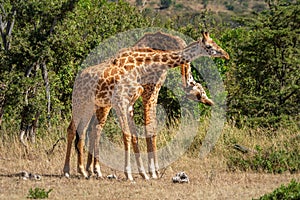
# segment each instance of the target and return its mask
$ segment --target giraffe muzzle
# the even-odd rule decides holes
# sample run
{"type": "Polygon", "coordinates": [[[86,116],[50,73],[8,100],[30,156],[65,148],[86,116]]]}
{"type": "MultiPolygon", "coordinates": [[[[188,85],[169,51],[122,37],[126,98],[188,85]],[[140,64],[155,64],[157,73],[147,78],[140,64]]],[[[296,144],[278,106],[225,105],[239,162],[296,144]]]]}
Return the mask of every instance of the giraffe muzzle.
{"type": "Polygon", "coordinates": [[[188,93],[190,94],[186,94],[186,97],[191,100],[198,102],[200,102],[204,104],[209,106],[213,106],[214,104],[214,102],[205,95],[203,96],[199,93],[196,94],[192,93],[188,93]]]}
{"type": "Polygon", "coordinates": [[[214,103],[211,99],[207,98],[208,99],[201,99],[200,102],[204,104],[209,106],[213,106],[214,104],[214,103]]]}

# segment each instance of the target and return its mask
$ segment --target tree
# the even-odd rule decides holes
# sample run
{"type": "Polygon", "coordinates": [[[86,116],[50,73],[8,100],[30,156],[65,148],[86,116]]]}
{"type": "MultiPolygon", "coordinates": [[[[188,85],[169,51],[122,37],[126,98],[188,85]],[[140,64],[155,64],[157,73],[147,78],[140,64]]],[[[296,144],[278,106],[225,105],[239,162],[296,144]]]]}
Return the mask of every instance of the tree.
{"type": "Polygon", "coordinates": [[[39,127],[48,127],[52,123],[58,122],[63,118],[70,116],[71,101],[71,97],[74,79],[82,62],[91,49],[98,45],[101,41],[119,32],[125,31],[132,28],[146,26],[147,22],[135,8],[122,1],[115,3],[102,0],[57,0],[53,1],[41,0],[30,0],[28,1],[8,1],[4,3],[0,2],[1,10],[0,15],[1,29],[0,72],[0,88],[1,92],[0,97],[0,110],[6,123],[21,124],[21,131],[30,133],[36,129],[38,125],[37,121],[39,120],[39,127]],[[12,30],[6,40],[3,39],[4,28],[3,24],[11,25],[14,20],[14,25],[12,30]],[[6,51],[5,46],[11,47],[6,51]]]}
{"type": "Polygon", "coordinates": [[[300,11],[299,2],[294,4],[282,3],[272,5],[269,10],[263,12],[245,23],[243,27],[231,30],[224,34],[223,40],[227,43],[232,59],[227,77],[226,84],[229,92],[228,103],[229,108],[228,113],[230,118],[239,125],[247,124],[253,126],[271,126],[276,127],[284,122],[289,123],[293,121],[299,121],[300,103],[300,61],[299,57],[300,41],[300,11]]]}

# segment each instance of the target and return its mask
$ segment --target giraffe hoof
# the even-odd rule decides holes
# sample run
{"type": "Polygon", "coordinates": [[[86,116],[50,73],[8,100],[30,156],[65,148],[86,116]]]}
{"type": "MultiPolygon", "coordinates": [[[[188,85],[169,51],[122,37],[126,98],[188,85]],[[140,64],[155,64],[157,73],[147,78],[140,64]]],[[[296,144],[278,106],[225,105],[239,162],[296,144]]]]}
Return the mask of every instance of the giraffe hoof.
{"type": "Polygon", "coordinates": [[[132,181],[134,180],[131,173],[129,173],[125,172],[125,177],[126,175],[127,180],[132,181]]]}
{"type": "Polygon", "coordinates": [[[88,179],[90,177],[88,172],[82,167],[78,167],[77,170],[77,172],[81,175],[86,179],[88,179]]]}
{"type": "Polygon", "coordinates": [[[141,175],[143,179],[148,180],[149,180],[149,176],[145,173],[140,173],[140,175],[141,175]]]}
{"type": "Polygon", "coordinates": [[[70,178],[70,174],[68,173],[64,173],[64,177],[69,178],[70,178]]]}
{"type": "Polygon", "coordinates": [[[152,179],[158,179],[158,176],[156,172],[150,172],[150,175],[152,179]]]}
{"type": "Polygon", "coordinates": [[[90,177],[92,176],[90,176],[85,172],[79,172],[80,175],[84,177],[82,178],[89,179],[90,177]]]}
{"type": "Polygon", "coordinates": [[[70,178],[70,168],[68,166],[64,166],[63,171],[63,173],[66,178],[70,178]]]}
{"type": "Polygon", "coordinates": [[[161,174],[159,170],[155,170],[157,171],[155,172],[158,178],[161,178],[161,174]]]}
{"type": "Polygon", "coordinates": [[[103,178],[102,174],[100,170],[94,170],[94,174],[96,175],[96,179],[102,179],[103,178]]]}
{"type": "Polygon", "coordinates": [[[101,175],[99,175],[97,173],[96,178],[98,180],[103,179],[102,173],[101,175]]]}
{"type": "Polygon", "coordinates": [[[93,176],[93,172],[89,170],[88,171],[88,177],[92,177],[93,176]]]}

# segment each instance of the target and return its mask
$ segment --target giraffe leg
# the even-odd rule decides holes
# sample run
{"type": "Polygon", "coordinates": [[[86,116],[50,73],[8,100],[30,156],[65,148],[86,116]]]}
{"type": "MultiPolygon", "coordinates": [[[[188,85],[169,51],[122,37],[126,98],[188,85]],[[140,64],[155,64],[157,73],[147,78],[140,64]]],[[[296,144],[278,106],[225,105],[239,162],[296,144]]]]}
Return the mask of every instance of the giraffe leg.
{"type": "Polygon", "coordinates": [[[132,135],[132,140],[133,148],[135,155],[136,160],[138,167],[139,174],[146,180],[150,180],[149,179],[148,175],[147,175],[144,167],[143,164],[141,157],[139,148],[138,143],[138,136],[134,135],[132,135]]]}
{"type": "Polygon", "coordinates": [[[133,106],[138,97],[143,93],[143,88],[138,84],[131,83],[129,90],[125,95],[121,93],[114,96],[113,104],[119,118],[119,121],[122,129],[125,152],[125,163],[124,170],[126,178],[131,181],[133,180],[131,169],[130,158],[130,142],[132,142],[135,155],[139,171],[143,178],[149,179],[145,172],[140,154],[140,151],[138,145],[138,141],[135,126],[133,119],[133,106]],[[123,98],[125,97],[123,96],[130,97],[130,99],[123,98]]]}
{"type": "Polygon", "coordinates": [[[130,129],[128,125],[128,119],[127,110],[128,104],[126,103],[126,99],[123,99],[123,101],[120,100],[121,96],[117,96],[117,93],[115,97],[114,95],[113,104],[113,108],[115,109],[122,131],[123,140],[124,146],[125,152],[124,150],[125,156],[124,173],[127,179],[131,181],[133,181],[132,172],[131,174],[130,155],[130,146],[131,138],[130,129]]]}
{"type": "Polygon", "coordinates": [[[85,169],[83,159],[84,150],[85,138],[86,130],[89,123],[90,119],[89,119],[83,118],[85,119],[82,119],[78,126],[77,130],[76,131],[75,147],[77,151],[78,160],[77,161],[77,169],[78,173],[83,175],[86,178],[90,177],[88,175],[88,174],[85,169]]]}
{"type": "Polygon", "coordinates": [[[138,136],[135,125],[133,117],[133,108],[134,104],[136,101],[142,94],[144,90],[142,86],[138,85],[137,84],[136,91],[136,92],[132,99],[127,112],[128,117],[128,121],[131,134],[131,140],[133,147],[133,151],[134,151],[138,169],[139,173],[144,179],[148,180],[149,178],[145,171],[140,153],[140,150],[138,144],[138,136]]]}
{"type": "Polygon", "coordinates": [[[133,181],[133,178],[131,170],[130,155],[130,146],[131,134],[129,133],[123,132],[123,137],[125,152],[125,162],[124,171],[125,175],[128,180],[133,181]]]}
{"type": "MultiPolygon", "coordinates": [[[[145,130],[146,128],[146,139],[148,158],[148,167],[150,175],[152,178],[157,179],[159,176],[159,169],[157,153],[156,140],[157,139],[156,134],[156,115],[151,115],[151,119],[152,118],[150,123],[146,125],[145,130]]],[[[157,110],[156,109],[152,107],[153,110],[157,110]]],[[[151,112],[147,113],[150,114],[151,112]]]]}
{"type": "Polygon", "coordinates": [[[102,176],[101,170],[100,167],[100,160],[99,162],[100,157],[99,152],[100,154],[100,146],[99,148],[100,143],[100,139],[101,133],[107,119],[107,117],[110,111],[111,107],[101,107],[96,110],[97,121],[98,125],[96,125],[95,135],[94,139],[94,173],[96,174],[97,178],[101,178],[102,176]]]}
{"type": "Polygon", "coordinates": [[[145,127],[146,139],[148,158],[148,168],[151,178],[157,179],[159,176],[159,169],[157,153],[156,142],[156,132],[157,128],[156,115],[156,109],[158,96],[160,88],[160,84],[152,85],[152,84],[145,87],[146,89],[142,95],[143,101],[144,111],[145,127]]]}
{"type": "Polygon", "coordinates": [[[142,159],[140,153],[140,151],[138,143],[138,136],[136,131],[134,122],[133,117],[130,112],[130,117],[129,122],[130,130],[132,135],[131,136],[131,140],[133,147],[133,151],[134,151],[137,164],[139,173],[145,180],[149,180],[149,179],[148,175],[147,175],[143,165],[142,159]]]}
{"type": "Polygon", "coordinates": [[[93,175],[93,165],[94,161],[93,159],[95,142],[96,138],[95,128],[96,124],[96,118],[93,114],[93,116],[91,120],[89,125],[91,128],[90,135],[89,133],[88,149],[88,155],[86,169],[87,172],[89,177],[93,175]]]}
{"type": "Polygon", "coordinates": [[[67,130],[67,135],[68,133],[67,140],[67,149],[63,171],[65,177],[69,178],[70,174],[70,163],[71,151],[72,145],[75,135],[76,130],[75,129],[74,121],[72,119],[70,123],[70,124],[67,130]]]}

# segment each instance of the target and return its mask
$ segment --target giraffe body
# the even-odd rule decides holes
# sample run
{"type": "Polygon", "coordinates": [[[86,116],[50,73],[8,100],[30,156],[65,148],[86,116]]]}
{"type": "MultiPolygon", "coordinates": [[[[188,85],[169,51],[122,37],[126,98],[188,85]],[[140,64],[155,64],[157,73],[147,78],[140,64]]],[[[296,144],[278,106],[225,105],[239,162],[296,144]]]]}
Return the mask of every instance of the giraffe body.
{"type": "MultiPolygon", "coordinates": [[[[90,67],[82,71],[78,76],[75,81],[72,99],[73,106],[72,115],[72,121],[68,129],[68,144],[64,170],[65,175],[69,176],[69,165],[70,159],[71,145],[76,133],[76,146],[78,153],[78,171],[86,177],[89,176],[85,170],[83,164],[83,152],[84,138],[87,127],[94,114],[96,114],[97,124],[92,129],[92,134],[88,160],[86,167],[90,175],[93,171],[92,166],[92,154],[94,154],[94,170],[98,176],[101,176],[99,161],[99,144],[100,134],[105,123],[108,114],[111,108],[115,109],[122,129],[125,151],[125,164],[124,169],[126,177],[130,180],[133,180],[131,172],[130,161],[130,143],[132,143],[139,171],[143,178],[148,179],[148,177],[143,166],[138,145],[138,139],[133,119],[133,106],[138,97],[142,96],[145,112],[145,123],[148,157],[148,165],[150,174],[153,178],[157,178],[158,166],[156,151],[156,126],[155,117],[151,118],[151,115],[155,116],[158,92],[165,79],[166,73],[169,68],[173,68],[177,66],[189,66],[189,62],[201,56],[211,56],[228,58],[228,54],[219,47],[210,39],[208,35],[203,34],[204,38],[203,40],[191,44],[182,50],[176,50],[170,51],[158,50],[147,47],[136,47],[122,50],[113,58],[98,65],[90,67]],[[206,45],[214,45],[209,48],[206,45]]],[[[207,104],[211,104],[200,84],[194,84],[194,91],[190,93],[195,99],[207,104]],[[203,91],[199,93],[199,86],[203,91]]]]}

